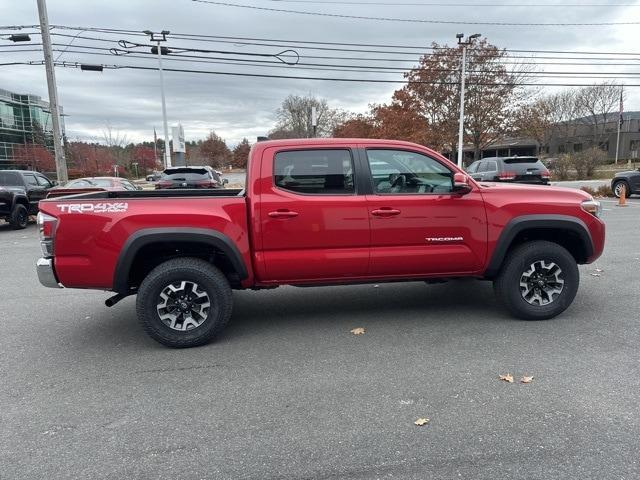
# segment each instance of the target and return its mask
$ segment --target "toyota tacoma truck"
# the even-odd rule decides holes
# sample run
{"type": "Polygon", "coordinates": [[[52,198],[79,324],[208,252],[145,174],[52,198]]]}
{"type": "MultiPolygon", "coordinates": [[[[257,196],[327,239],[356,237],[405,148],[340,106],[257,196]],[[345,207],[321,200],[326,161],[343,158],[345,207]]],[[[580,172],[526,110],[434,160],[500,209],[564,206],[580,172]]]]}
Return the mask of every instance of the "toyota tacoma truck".
{"type": "Polygon", "coordinates": [[[224,328],[232,315],[232,289],[271,289],[282,285],[311,286],[424,280],[430,282],[469,277],[493,281],[498,299],[513,316],[529,320],[549,319],[563,312],[573,301],[579,286],[578,264],[592,263],[604,250],[605,230],[599,202],[580,190],[549,187],[475,182],[452,162],[424,146],[399,141],[344,139],[300,139],[258,142],[251,150],[244,190],[178,190],[95,192],[41,201],[38,220],[43,256],[36,264],[40,282],[47,287],[108,290],[116,294],[105,302],[109,307],[128,295],[136,295],[136,314],[149,336],[169,347],[189,347],[205,344],[224,328]]]}

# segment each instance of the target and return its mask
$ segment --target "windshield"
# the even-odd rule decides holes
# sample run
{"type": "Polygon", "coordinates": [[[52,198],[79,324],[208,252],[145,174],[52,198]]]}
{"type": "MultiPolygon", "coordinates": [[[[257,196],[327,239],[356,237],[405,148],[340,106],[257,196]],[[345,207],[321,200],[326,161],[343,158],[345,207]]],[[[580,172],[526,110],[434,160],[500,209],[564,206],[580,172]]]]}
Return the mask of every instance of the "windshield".
{"type": "Polygon", "coordinates": [[[23,185],[19,175],[13,172],[0,172],[0,185],[9,186],[21,186],[23,185]]]}

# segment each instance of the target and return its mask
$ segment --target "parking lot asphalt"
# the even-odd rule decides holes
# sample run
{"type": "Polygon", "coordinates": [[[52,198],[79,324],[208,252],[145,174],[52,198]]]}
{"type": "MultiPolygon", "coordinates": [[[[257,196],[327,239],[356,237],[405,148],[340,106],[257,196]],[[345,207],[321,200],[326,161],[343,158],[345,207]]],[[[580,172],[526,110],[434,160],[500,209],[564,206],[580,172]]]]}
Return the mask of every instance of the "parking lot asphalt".
{"type": "Polygon", "coordinates": [[[232,323],[215,343],[190,350],[168,350],[148,338],[136,321],[133,297],[110,309],[102,303],[110,295],[101,292],[45,289],[38,284],[33,264],[40,253],[35,225],[18,232],[0,224],[0,377],[0,479],[86,478],[103,479],[474,479],[631,479],[640,478],[640,354],[640,201],[632,199],[627,209],[604,203],[608,234],[605,255],[595,264],[581,267],[581,286],[574,305],[558,319],[540,322],[514,321],[496,304],[490,283],[469,280],[437,285],[418,283],[236,292],[232,323]],[[509,373],[516,378],[513,384],[499,381],[497,376],[509,373]],[[431,419],[423,428],[412,423],[422,416],[431,419]],[[530,385],[517,382],[522,375],[535,377],[530,385]],[[349,333],[355,326],[367,329],[360,337],[349,333]]]}

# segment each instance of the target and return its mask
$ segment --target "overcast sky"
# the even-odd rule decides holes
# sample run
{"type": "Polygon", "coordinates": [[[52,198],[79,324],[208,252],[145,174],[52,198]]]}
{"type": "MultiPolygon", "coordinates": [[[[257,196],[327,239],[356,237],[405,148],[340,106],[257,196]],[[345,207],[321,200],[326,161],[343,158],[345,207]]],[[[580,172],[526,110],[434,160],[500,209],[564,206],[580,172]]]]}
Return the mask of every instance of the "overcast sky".
{"type": "MultiPolygon", "coordinates": [[[[131,30],[166,30],[181,33],[293,40],[426,46],[433,42],[454,44],[456,32],[481,33],[493,43],[509,49],[638,52],[638,25],[579,27],[542,27],[432,24],[348,19],[263,11],[200,3],[189,0],[112,0],[106,1],[48,0],[49,20],[52,25],[111,28],[131,30]]],[[[287,94],[312,94],[327,98],[332,107],[365,112],[369,103],[388,101],[397,85],[256,78],[165,72],[165,84],[169,124],[183,123],[187,140],[203,138],[212,128],[232,146],[245,136],[252,140],[268,131],[274,124],[274,111],[287,94]]],[[[158,71],[109,70],[99,73],[59,67],[56,71],[60,99],[64,108],[67,136],[71,139],[99,140],[107,124],[127,135],[130,140],[152,139],[153,127],[162,136],[162,122],[158,71]]],[[[303,1],[235,0],[237,4],[350,15],[478,22],[626,22],[640,20],[640,2],[595,0],[583,1],[488,1],[452,0],[448,6],[411,6],[399,4],[437,3],[428,0],[396,1],[394,6],[374,5],[365,6],[303,1]],[[472,3],[476,6],[451,6],[451,3],[472,3]],[[503,6],[477,6],[482,3],[503,6]]],[[[335,77],[401,79],[401,74],[311,71],[294,68],[266,68],[166,61],[164,66],[205,70],[335,77]]],[[[0,66],[0,88],[48,97],[43,66],[0,66]]],[[[36,0],[0,0],[0,21],[4,26],[38,24],[36,0]]],[[[66,51],[58,61],[158,66],[155,58],[144,59],[109,56],[92,56],[66,51]]],[[[167,46],[269,53],[278,53],[280,48],[175,40],[170,36],[167,46]]],[[[146,43],[144,38],[86,32],[80,35],[110,39],[112,43],[75,39],[69,49],[80,46],[115,47],[118,40],[125,39],[146,43]]],[[[42,59],[42,52],[11,52],[10,47],[0,48],[0,63],[42,59]]],[[[640,66],[562,67],[563,70],[640,71],[640,66]]],[[[640,109],[640,88],[628,88],[625,110],[640,109]]],[[[299,50],[304,61],[304,55],[333,55],[325,51],[299,50]]],[[[72,38],[56,36],[52,40],[59,45],[69,43],[72,38]]],[[[54,33],[74,35],[78,32],[53,29],[54,33]]],[[[33,44],[41,41],[38,35],[32,37],[33,44]]],[[[370,3],[374,0],[353,0],[357,2],[370,3]]],[[[12,45],[1,38],[0,45],[12,45]]],[[[566,83],[582,82],[573,78],[566,83]]],[[[399,64],[408,68],[412,62],[399,64]]],[[[541,79],[541,83],[557,80],[541,79]]],[[[632,79],[626,83],[640,83],[632,79]]]]}

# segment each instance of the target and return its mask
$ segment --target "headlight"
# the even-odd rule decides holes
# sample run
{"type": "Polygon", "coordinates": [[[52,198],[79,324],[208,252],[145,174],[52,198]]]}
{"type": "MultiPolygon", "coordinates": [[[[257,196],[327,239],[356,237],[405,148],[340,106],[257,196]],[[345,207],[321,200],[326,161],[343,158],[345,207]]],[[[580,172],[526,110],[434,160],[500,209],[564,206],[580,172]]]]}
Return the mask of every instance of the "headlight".
{"type": "Polygon", "coordinates": [[[601,202],[592,199],[588,200],[582,202],[581,206],[583,210],[597,217],[600,217],[602,213],[602,206],[601,202]]]}

